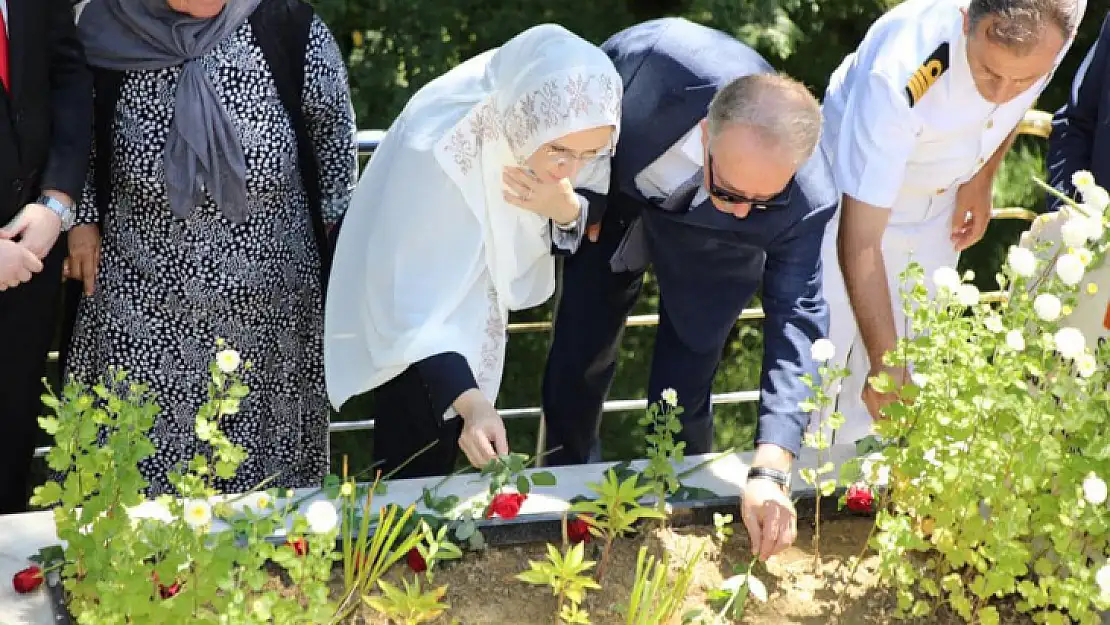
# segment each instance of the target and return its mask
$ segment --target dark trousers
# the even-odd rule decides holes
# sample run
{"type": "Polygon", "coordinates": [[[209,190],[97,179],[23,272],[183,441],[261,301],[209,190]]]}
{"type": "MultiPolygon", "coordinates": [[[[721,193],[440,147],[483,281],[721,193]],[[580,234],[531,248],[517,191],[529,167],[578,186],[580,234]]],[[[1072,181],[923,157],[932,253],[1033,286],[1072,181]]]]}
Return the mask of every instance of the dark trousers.
{"type": "Polygon", "coordinates": [[[458,440],[463,424],[460,416],[444,422],[442,413],[435,414],[425,380],[415,367],[409,367],[400,375],[373,391],[375,423],[374,438],[374,453],[383,477],[412,458],[393,478],[397,479],[447,475],[454,470],[458,453],[458,440]],[[433,447],[421,453],[422,449],[433,443],[433,447]]]}
{"type": "MultiPolygon", "coordinates": [[[[642,286],[643,272],[611,272],[609,262],[631,221],[630,215],[612,210],[604,216],[600,238],[595,244],[585,240],[578,252],[564,259],[560,300],[557,305],[554,335],[545,370],[542,395],[545,422],[547,430],[545,465],[559,465],[600,461],[599,429],[603,403],[609,392],[615,373],[624,321],[636,302],[642,286]]],[[[648,390],[648,401],[657,402],[665,388],[675,388],[684,411],[680,418],[684,427],[676,439],[686,442],[687,455],[712,452],[713,424],[710,397],[712,384],[723,345],[704,351],[694,350],[680,339],[673,322],[666,312],[666,292],[660,292],[660,321],[656,334],[648,390]]]]}
{"type": "Polygon", "coordinates": [[[45,390],[42,383],[48,353],[56,326],[63,260],[66,252],[65,238],[63,235],[44,261],[44,269],[29,282],[0,293],[0,325],[5,335],[0,341],[0,446],[0,515],[27,511],[31,491],[30,470],[38,429],[38,417],[44,414],[41,396],[45,390]]]}

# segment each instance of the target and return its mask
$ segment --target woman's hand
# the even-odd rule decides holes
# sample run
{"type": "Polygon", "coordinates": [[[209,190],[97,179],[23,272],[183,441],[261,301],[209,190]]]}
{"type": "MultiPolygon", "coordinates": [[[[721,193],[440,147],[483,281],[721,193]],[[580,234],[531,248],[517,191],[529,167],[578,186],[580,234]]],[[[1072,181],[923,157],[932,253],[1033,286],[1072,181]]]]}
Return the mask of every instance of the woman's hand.
{"type": "Polygon", "coordinates": [[[68,234],[68,248],[69,254],[64,263],[64,274],[67,279],[80,280],[84,286],[84,293],[87,297],[93,295],[100,257],[101,239],[98,226],[94,224],[86,224],[73,227],[68,234]]]}
{"type": "Polygon", "coordinates": [[[465,422],[459,440],[460,447],[472,465],[476,468],[481,469],[497,456],[509,454],[506,431],[502,419],[494,407],[478,389],[471,389],[461,394],[452,405],[465,422]]]}
{"type": "Polygon", "coordinates": [[[545,182],[526,168],[516,167],[505,167],[503,174],[503,181],[506,188],[502,193],[506,202],[552,220],[559,225],[566,225],[578,218],[581,212],[580,202],[571,182],[566,177],[555,182],[545,182]]]}

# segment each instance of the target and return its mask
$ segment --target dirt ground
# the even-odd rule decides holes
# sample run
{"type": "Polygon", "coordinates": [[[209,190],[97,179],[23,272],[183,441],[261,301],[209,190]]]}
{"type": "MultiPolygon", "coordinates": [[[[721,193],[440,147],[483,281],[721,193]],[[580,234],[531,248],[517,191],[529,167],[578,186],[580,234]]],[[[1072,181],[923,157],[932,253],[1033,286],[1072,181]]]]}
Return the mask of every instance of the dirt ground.
{"type": "MultiPolygon", "coordinates": [[[[867,555],[842,599],[843,610],[837,619],[837,604],[847,576],[847,559],[859,554],[871,528],[871,518],[856,518],[822,522],[822,575],[814,574],[811,527],[800,527],[796,546],[768,561],[765,570],[755,573],[767,587],[769,599],[765,604],[749,598],[743,623],[754,625],[821,625],[832,623],[867,625],[894,622],[892,593],[876,587],[876,556],[867,555]]],[[[449,587],[444,600],[451,608],[434,623],[438,625],[532,625],[555,624],[556,599],[547,587],[534,586],[515,580],[513,576],[529,568],[528,561],[545,558],[544,545],[490,549],[480,554],[467,554],[464,560],[436,566],[435,585],[449,587]]],[[[627,601],[632,586],[638,550],[645,539],[652,553],[659,556],[665,549],[674,554],[694,553],[703,542],[707,547],[696,569],[685,606],[677,612],[676,625],[687,611],[701,608],[705,617],[715,613],[707,602],[707,594],[751,558],[743,526],[733,526],[734,533],[722,551],[712,540],[712,530],[701,528],[654,531],[645,538],[628,538],[615,545],[600,591],[590,591],[584,604],[594,625],[624,625],[624,618],[612,608],[627,601]]],[[[389,625],[384,618],[367,608],[351,622],[368,625],[389,625]]],[[[915,623],[934,625],[954,625],[963,621],[945,614],[936,614],[915,623]]],[[[1002,621],[1008,625],[1024,625],[1033,622],[1028,618],[1005,615],[1002,621]]],[[[388,576],[394,581],[400,574],[412,578],[412,573],[400,566],[388,576]]],[[[600,547],[592,543],[586,553],[592,560],[600,556],[600,547]]]]}

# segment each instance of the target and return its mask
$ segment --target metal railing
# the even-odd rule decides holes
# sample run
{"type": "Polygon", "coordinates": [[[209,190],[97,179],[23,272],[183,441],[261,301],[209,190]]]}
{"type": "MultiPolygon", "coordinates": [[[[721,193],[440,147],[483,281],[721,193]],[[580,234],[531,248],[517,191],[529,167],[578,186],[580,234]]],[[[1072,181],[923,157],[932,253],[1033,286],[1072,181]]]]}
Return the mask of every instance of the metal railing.
{"type": "MultiPolygon", "coordinates": [[[[1019,125],[1018,132],[1022,134],[1047,139],[1051,131],[1051,114],[1037,110],[1030,110],[1019,125]]],[[[757,402],[760,395],[759,390],[749,390],[712,394],[710,400],[712,405],[724,405],[757,402]]],[[[365,130],[358,133],[359,155],[365,157],[371,156],[385,135],[385,130],[365,130]]],[[[647,407],[647,399],[609,400],[604,402],[602,410],[607,413],[642,410],[647,407]]],[[[1036,212],[1020,207],[994,209],[991,219],[1033,221],[1037,216],[1036,212]]],[[[336,421],[330,422],[329,433],[335,433],[370,430],[374,429],[374,419],[366,420],[336,421]]],[[[510,323],[507,329],[509,334],[522,334],[551,331],[552,321],[533,321],[529,322],[510,323]]],[[[542,407],[531,407],[500,409],[499,413],[505,419],[542,417],[542,407]]],[[[625,327],[649,327],[659,325],[658,314],[630,315],[626,320],[625,327]]],[[[743,309],[737,321],[751,321],[764,319],[764,311],[760,308],[743,309]]],[[[983,302],[1000,302],[1005,300],[1007,293],[1000,291],[983,293],[983,302]]],[[[36,448],[36,458],[45,455],[48,447],[36,448]]],[[[58,352],[50,352],[49,361],[57,362],[58,352]]],[[[543,425],[541,420],[541,440],[543,425]]]]}

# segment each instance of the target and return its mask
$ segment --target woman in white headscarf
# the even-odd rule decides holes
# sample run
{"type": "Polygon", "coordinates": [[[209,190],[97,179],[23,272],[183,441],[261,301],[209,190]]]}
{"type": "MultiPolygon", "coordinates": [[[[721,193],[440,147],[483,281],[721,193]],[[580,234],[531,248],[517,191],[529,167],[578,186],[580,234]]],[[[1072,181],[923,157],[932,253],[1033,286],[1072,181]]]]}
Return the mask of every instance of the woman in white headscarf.
{"type": "Polygon", "coordinates": [[[552,295],[555,283],[553,249],[573,253],[581,239],[589,205],[574,187],[605,193],[609,182],[608,157],[617,141],[622,81],[603,51],[558,25],[542,25],[527,30],[500,47],[465,62],[418,91],[392,125],[359,182],[339,237],[325,312],[325,371],[330,400],[338,408],[355,396],[375,390],[375,454],[385,472],[397,468],[433,442],[435,447],[411,460],[398,475],[408,477],[446,473],[453,469],[458,446],[476,467],[508,451],[504,426],[494,406],[502,374],[508,312],[542,304],[552,295]]]}

